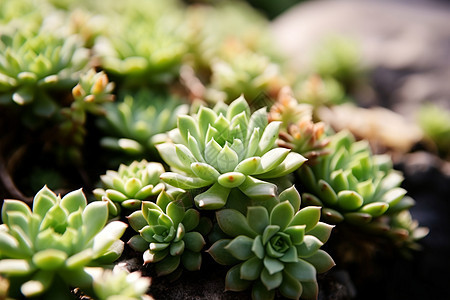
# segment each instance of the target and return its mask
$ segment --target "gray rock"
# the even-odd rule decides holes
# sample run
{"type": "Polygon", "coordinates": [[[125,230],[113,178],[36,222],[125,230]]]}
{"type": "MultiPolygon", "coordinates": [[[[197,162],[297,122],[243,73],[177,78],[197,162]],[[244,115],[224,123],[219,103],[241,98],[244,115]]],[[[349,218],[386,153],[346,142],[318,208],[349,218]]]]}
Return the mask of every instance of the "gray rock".
{"type": "Polygon", "coordinates": [[[307,70],[311,67],[310,63],[315,50],[329,35],[342,35],[356,41],[361,47],[361,62],[371,70],[371,79],[378,96],[378,105],[387,106],[404,115],[412,116],[420,103],[430,101],[450,109],[450,7],[448,3],[428,1],[372,1],[350,0],[319,0],[302,3],[294,7],[276,19],[271,26],[279,48],[292,60],[292,65],[299,70],[307,70]]]}

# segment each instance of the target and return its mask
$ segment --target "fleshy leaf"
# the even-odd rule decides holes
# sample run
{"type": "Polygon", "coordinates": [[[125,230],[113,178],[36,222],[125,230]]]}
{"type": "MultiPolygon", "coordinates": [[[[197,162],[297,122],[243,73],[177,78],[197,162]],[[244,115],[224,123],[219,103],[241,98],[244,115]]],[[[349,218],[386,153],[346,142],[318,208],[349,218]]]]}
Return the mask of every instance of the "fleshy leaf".
{"type": "Polygon", "coordinates": [[[200,270],[202,262],[202,256],[200,252],[194,252],[187,250],[186,250],[181,257],[181,260],[184,267],[189,271],[196,271],[200,270]]]}
{"type": "Polygon", "coordinates": [[[218,154],[217,157],[217,164],[219,168],[219,170],[223,173],[230,172],[234,170],[238,163],[238,157],[237,153],[233,150],[226,144],[218,154]]]}
{"type": "Polygon", "coordinates": [[[254,231],[260,235],[262,235],[264,231],[264,230],[269,224],[269,215],[266,208],[259,206],[252,206],[247,208],[247,220],[249,225],[254,231]]]}
{"type": "Polygon", "coordinates": [[[273,225],[277,225],[279,226],[281,231],[283,231],[288,225],[292,219],[294,215],[294,210],[291,205],[289,201],[285,201],[281,203],[280,203],[275,206],[271,212],[270,217],[270,224],[273,225]]]}
{"type": "Polygon", "coordinates": [[[226,204],[228,196],[230,189],[225,187],[218,183],[216,183],[206,191],[196,196],[194,199],[196,206],[201,209],[214,210],[222,208],[226,204]]]}
{"type": "Polygon", "coordinates": [[[216,217],[219,225],[223,232],[230,236],[235,237],[240,235],[244,235],[253,238],[257,235],[251,228],[248,224],[247,219],[241,213],[236,210],[232,209],[224,209],[216,212],[216,217]]]}
{"type": "Polygon", "coordinates": [[[323,244],[319,239],[315,237],[310,235],[306,235],[302,244],[296,246],[297,248],[298,253],[299,257],[309,257],[315,253],[323,244]]]}
{"type": "Polygon", "coordinates": [[[289,299],[299,299],[302,294],[303,288],[301,282],[300,282],[295,278],[287,272],[283,272],[283,281],[280,286],[279,289],[280,293],[285,297],[289,299]]]}
{"type": "Polygon", "coordinates": [[[290,149],[282,148],[275,148],[262,155],[260,163],[258,168],[254,174],[256,175],[269,172],[281,164],[285,159],[290,151],[290,149]]]}
{"type": "Polygon", "coordinates": [[[301,198],[299,193],[295,187],[294,185],[291,187],[286,189],[282,192],[281,192],[279,196],[279,200],[280,202],[289,201],[294,210],[294,212],[297,212],[300,208],[301,202],[301,198]]]}
{"type": "Polygon", "coordinates": [[[196,232],[187,232],[184,236],[183,240],[184,240],[186,248],[194,252],[200,252],[203,247],[206,243],[203,237],[200,233],[196,232]]]}
{"type": "Polygon", "coordinates": [[[87,203],[86,197],[82,191],[82,189],[78,189],[67,194],[62,198],[60,206],[63,207],[68,210],[69,214],[76,211],[80,208],[84,209],[86,207],[87,203]]]}
{"type": "Polygon", "coordinates": [[[305,261],[300,259],[300,260],[294,263],[289,263],[285,264],[285,271],[298,280],[304,282],[316,281],[316,270],[313,265],[305,261]]]}
{"type": "Polygon", "coordinates": [[[383,214],[384,214],[389,207],[389,204],[381,202],[375,202],[364,205],[360,210],[362,212],[364,212],[369,214],[373,217],[377,217],[383,214]]]}
{"type": "Polygon", "coordinates": [[[63,265],[67,258],[67,253],[64,252],[59,250],[53,249],[48,249],[40,251],[34,254],[32,260],[35,265],[39,268],[43,270],[53,270],[57,269],[63,265]]]}
{"type": "Polygon", "coordinates": [[[282,282],[283,278],[282,276],[282,272],[271,274],[266,270],[268,269],[263,269],[263,271],[261,273],[261,280],[262,282],[268,290],[273,290],[280,286],[282,282]]]}
{"type": "Polygon", "coordinates": [[[172,172],[167,172],[165,173],[164,173],[160,176],[161,180],[172,186],[177,187],[183,189],[192,189],[204,187],[209,185],[214,181],[206,181],[200,178],[196,177],[190,177],[176,173],[172,172]]]}
{"type": "Polygon", "coordinates": [[[175,271],[178,267],[179,266],[181,257],[179,256],[170,256],[170,255],[155,264],[155,270],[158,276],[162,276],[167,275],[175,271]]]}
{"type": "Polygon", "coordinates": [[[245,159],[238,164],[234,170],[235,172],[239,172],[244,174],[247,175],[252,175],[255,173],[259,166],[261,162],[261,158],[259,157],[250,157],[245,159]]]}
{"type": "Polygon", "coordinates": [[[271,183],[259,180],[250,176],[247,176],[245,181],[238,188],[246,195],[251,198],[257,199],[261,198],[263,199],[268,198],[275,197],[276,193],[276,185],[271,183]]]}
{"type": "Polygon", "coordinates": [[[300,225],[306,225],[306,230],[307,232],[315,226],[319,221],[320,217],[320,213],[321,207],[315,206],[310,206],[302,209],[296,213],[292,220],[289,224],[289,226],[300,225]]]}
{"type": "Polygon", "coordinates": [[[244,174],[237,172],[229,172],[219,176],[217,179],[219,184],[220,184],[225,187],[230,188],[237,187],[239,186],[245,181],[246,177],[244,174]]]}
{"type": "Polygon", "coordinates": [[[331,257],[328,253],[320,249],[316,252],[316,253],[309,257],[303,259],[313,265],[318,273],[322,273],[327,271],[332,268],[335,264],[334,260],[331,257]]]}
{"type": "Polygon", "coordinates": [[[326,243],[328,240],[334,227],[335,226],[331,225],[322,222],[318,222],[316,226],[308,231],[308,234],[317,237],[322,243],[326,243]]]}
{"type": "Polygon", "coordinates": [[[240,260],[246,260],[252,257],[253,255],[252,251],[251,250],[253,242],[253,239],[250,238],[246,236],[241,235],[234,238],[227,246],[226,244],[225,250],[229,251],[234,257],[240,260]]]}
{"type": "Polygon", "coordinates": [[[200,136],[199,129],[196,123],[196,122],[191,116],[187,115],[181,115],[178,117],[178,121],[177,126],[179,130],[181,135],[184,139],[187,144],[188,140],[188,133],[190,133],[196,140],[200,140],[200,136]]]}
{"type": "Polygon", "coordinates": [[[222,265],[233,265],[239,262],[236,258],[229,253],[225,248],[231,240],[232,239],[222,239],[217,241],[205,252],[208,252],[216,262],[222,265]]]}
{"type": "Polygon", "coordinates": [[[263,268],[263,264],[262,260],[257,257],[252,257],[241,264],[240,272],[241,278],[241,279],[246,280],[253,281],[258,279],[260,275],[263,268]]]}
{"type": "Polygon", "coordinates": [[[275,142],[278,137],[279,129],[282,122],[277,121],[273,121],[268,124],[265,128],[260,140],[258,147],[258,153],[261,155],[265,153],[275,146],[275,142]]]}
{"type": "Polygon", "coordinates": [[[264,265],[265,268],[270,275],[272,275],[281,271],[284,269],[284,264],[277,259],[272,258],[268,256],[266,256],[263,261],[264,265]]]}
{"type": "Polygon", "coordinates": [[[191,164],[191,168],[194,174],[196,175],[200,178],[207,181],[215,181],[220,175],[220,173],[212,166],[208,164],[199,162],[196,162],[191,164]]]}
{"type": "Polygon", "coordinates": [[[97,202],[93,202],[86,206],[84,210],[82,215],[83,221],[83,230],[84,242],[86,243],[94,237],[105,225],[108,219],[108,210],[107,203],[98,201],[97,202]]]}
{"type": "Polygon", "coordinates": [[[338,196],[338,205],[345,210],[355,210],[359,208],[363,203],[364,202],[363,198],[359,194],[354,191],[348,190],[343,190],[345,191],[340,191],[337,196],[338,196]]]}
{"type": "Polygon", "coordinates": [[[242,280],[240,274],[240,270],[241,264],[239,264],[233,267],[227,272],[225,280],[225,291],[235,291],[237,292],[245,290],[250,286],[251,282],[252,281],[242,280]]]}

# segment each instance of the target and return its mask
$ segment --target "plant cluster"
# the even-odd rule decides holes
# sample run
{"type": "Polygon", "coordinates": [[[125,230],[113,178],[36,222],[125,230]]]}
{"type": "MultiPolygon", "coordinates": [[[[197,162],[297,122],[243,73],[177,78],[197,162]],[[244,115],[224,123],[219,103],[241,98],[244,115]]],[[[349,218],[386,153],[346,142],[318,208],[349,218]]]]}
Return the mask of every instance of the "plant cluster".
{"type": "Polygon", "coordinates": [[[134,0],[125,2],[118,0],[102,1],[5,0],[0,3],[0,176],[7,195],[19,200],[4,200],[0,230],[0,297],[39,297],[65,299],[82,294],[99,299],[147,299],[151,289],[149,276],[167,276],[174,280],[188,272],[201,271],[205,261],[229,267],[224,277],[225,289],[230,292],[249,290],[253,299],[273,299],[279,295],[291,299],[317,299],[319,292],[317,274],[326,272],[336,264],[331,255],[346,240],[328,239],[347,228],[365,235],[376,247],[380,237],[400,250],[417,249],[419,239],[427,233],[411,216],[408,209],[415,203],[400,186],[403,178],[386,155],[373,155],[366,141],[358,141],[346,131],[335,133],[315,116],[318,106],[340,104],[346,96],[340,82],[357,76],[346,69],[347,63],[334,58],[323,59],[323,66],[336,62],[343,65],[345,75],[323,72],[324,78],[314,76],[300,82],[289,77],[290,72],[266,33],[266,20],[241,2],[220,2],[214,5],[187,5],[178,1],[134,0]],[[46,181],[58,189],[55,193],[46,186],[37,192],[26,180],[46,181]],[[142,263],[139,270],[133,270],[126,262],[130,256],[142,263]],[[25,196],[35,194],[31,201],[25,196]]]}

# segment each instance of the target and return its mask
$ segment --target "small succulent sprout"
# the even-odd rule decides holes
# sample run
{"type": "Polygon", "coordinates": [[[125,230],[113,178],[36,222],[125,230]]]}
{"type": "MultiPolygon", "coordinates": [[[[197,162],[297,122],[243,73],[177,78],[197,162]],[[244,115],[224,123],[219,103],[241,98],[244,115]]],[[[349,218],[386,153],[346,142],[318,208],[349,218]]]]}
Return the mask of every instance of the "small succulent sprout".
{"type": "Polygon", "coordinates": [[[153,155],[157,154],[156,150],[154,145],[166,140],[165,133],[175,128],[177,123],[177,116],[187,114],[189,109],[187,104],[172,96],[163,96],[153,93],[146,89],[142,89],[134,94],[127,94],[119,97],[119,101],[112,103],[108,103],[103,106],[106,111],[105,118],[100,120],[98,124],[101,129],[105,132],[105,137],[101,139],[101,145],[107,148],[131,154],[143,156],[148,153],[153,155]]]}
{"type": "Polygon", "coordinates": [[[241,291],[252,288],[252,299],[273,299],[277,290],[285,297],[291,299],[317,299],[318,289],[316,274],[324,272],[334,266],[334,261],[327,253],[319,248],[329,239],[333,226],[319,221],[321,208],[312,206],[298,210],[300,205],[300,196],[294,187],[280,194],[280,202],[270,211],[261,206],[249,206],[246,215],[232,209],[224,209],[216,212],[216,217],[219,225],[223,232],[232,238],[219,239],[207,251],[217,263],[225,265],[233,265],[227,273],[225,280],[225,288],[229,291],[241,291]]]}
{"type": "Polygon", "coordinates": [[[168,172],[161,175],[163,181],[173,186],[188,190],[211,186],[204,192],[194,197],[195,205],[201,209],[219,209],[225,205],[231,189],[238,188],[246,195],[251,198],[275,198],[276,185],[263,180],[282,177],[294,171],[306,161],[304,157],[285,148],[276,148],[276,142],[281,121],[268,123],[266,108],[262,108],[251,114],[249,106],[243,96],[228,105],[217,106],[215,110],[201,106],[195,118],[187,115],[178,117],[178,128],[174,130],[173,138],[176,143],[164,143],[156,146],[161,156],[174,172],[168,172]]]}
{"type": "Polygon", "coordinates": [[[282,123],[280,131],[278,144],[282,147],[289,148],[309,159],[308,163],[313,163],[315,158],[319,156],[324,155],[329,151],[325,148],[329,141],[325,134],[325,124],[322,122],[314,123],[312,119],[313,115],[312,111],[313,107],[307,103],[300,104],[293,96],[292,90],[288,87],[284,87],[280,92],[276,101],[270,109],[269,116],[269,121],[281,121],[282,123]]]}
{"type": "Polygon", "coordinates": [[[392,168],[392,163],[388,155],[373,155],[367,142],[363,141],[355,142],[354,137],[347,131],[342,131],[331,138],[330,149],[330,154],[320,157],[315,165],[302,168],[299,172],[301,182],[308,192],[303,194],[304,203],[310,205],[319,205],[323,207],[322,213],[325,220],[334,224],[344,221],[362,226],[371,226],[372,220],[383,215],[393,214],[412,206],[414,202],[411,198],[405,197],[406,191],[399,186],[403,180],[403,176],[392,168]]]}
{"type": "Polygon", "coordinates": [[[102,71],[97,73],[94,69],[90,69],[87,73],[80,77],[79,83],[72,89],[72,94],[75,100],[72,106],[80,106],[85,111],[89,111],[92,113],[104,113],[100,106],[103,103],[107,102],[111,102],[114,100],[114,96],[112,92],[114,88],[114,83],[109,82],[107,75],[102,71]]]}
{"type": "Polygon", "coordinates": [[[143,252],[143,259],[145,264],[154,263],[156,274],[160,276],[176,273],[182,270],[181,266],[190,271],[196,271],[200,269],[202,261],[201,251],[205,243],[203,236],[196,229],[200,223],[200,216],[198,211],[192,208],[186,210],[183,204],[177,201],[169,194],[163,191],[159,195],[156,203],[145,201],[142,202],[142,209],[132,213],[128,218],[131,227],[140,234],[131,238],[128,243],[136,251],[143,252]]]}
{"type": "Polygon", "coordinates": [[[152,298],[146,294],[151,284],[151,278],[147,277],[142,277],[140,272],[134,272],[130,273],[126,268],[118,264],[112,270],[101,268],[86,268],[86,272],[90,274],[93,278],[93,289],[96,299],[103,300],[112,300],[116,299],[133,300],[151,300],[152,298]]]}
{"type": "Polygon", "coordinates": [[[402,251],[405,256],[411,256],[411,250],[413,251],[422,249],[422,246],[417,242],[429,234],[429,228],[419,226],[419,222],[412,218],[411,214],[408,210],[404,210],[394,215],[388,220],[389,224],[388,225],[390,229],[388,232],[388,236],[392,238],[393,243],[402,251]]]}
{"type": "MultiPolygon", "coordinates": [[[[8,278],[18,290],[10,291],[11,295],[17,296],[21,294],[27,298],[32,296],[43,295],[48,291],[53,292],[52,282],[64,283],[63,292],[69,293],[69,286],[77,286],[81,288],[89,288],[92,282],[83,267],[108,264],[113,262],[121,255],[124,245],[120,239],[128,224],[118,221],[114,221],[107,224],[108,216],[107,202],[96,202],[88,204],[81,188],[66,195],[61,199],[45,186],[38,192],[34,198],[32,211],[24,202],[16,200],[5,200],[2,210],[2,222],[0,233],[0,274],[8,278]]],[[[58,299],[66,299],[63,295],[58,299]]]]}
{"type": "Polygon", "coordinates": [[[130,210],[138,210],[141,206],[141,202],[145,200],[155,199],[158,194],[165,189],[165,184],[161,182],[159,178],[161,174],[165,172],[164,168],[161,163],[151,162],[144,160],[132,162],[128,167],[122,163],[117,171],[108,170],[105,175],[100,176],[104,188],[98,188],[94,190],[94,194],[98,200],[102,200],[107,202],[110,210],[110,215],[116,216],[121,212],[120,207],[130,210]]]}

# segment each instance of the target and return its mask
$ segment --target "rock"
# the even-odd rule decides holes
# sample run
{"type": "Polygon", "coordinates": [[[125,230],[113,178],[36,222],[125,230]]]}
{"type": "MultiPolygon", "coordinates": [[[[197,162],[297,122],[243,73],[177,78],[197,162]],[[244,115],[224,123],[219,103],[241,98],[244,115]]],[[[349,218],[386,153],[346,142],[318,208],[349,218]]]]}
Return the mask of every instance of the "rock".
{"type": "Polygon", "coordinates": [[[360,46],[361,60],[371,71],[372,84],[378,96],[376,104],[386,106],[404,115],[413,118],[418,105],[426,101],[430,101],[450,109],[450,36],[450,5],[433,1],[402,1],[320,0],[305,2],[294,7],[276,19],[272,25],[273,34],[279,47],[292,61],[292,65],[299,70],[307,70],[311,68],[310,62],[317,48],[329,36],[342,35],[356,41],[360,46]]]}

